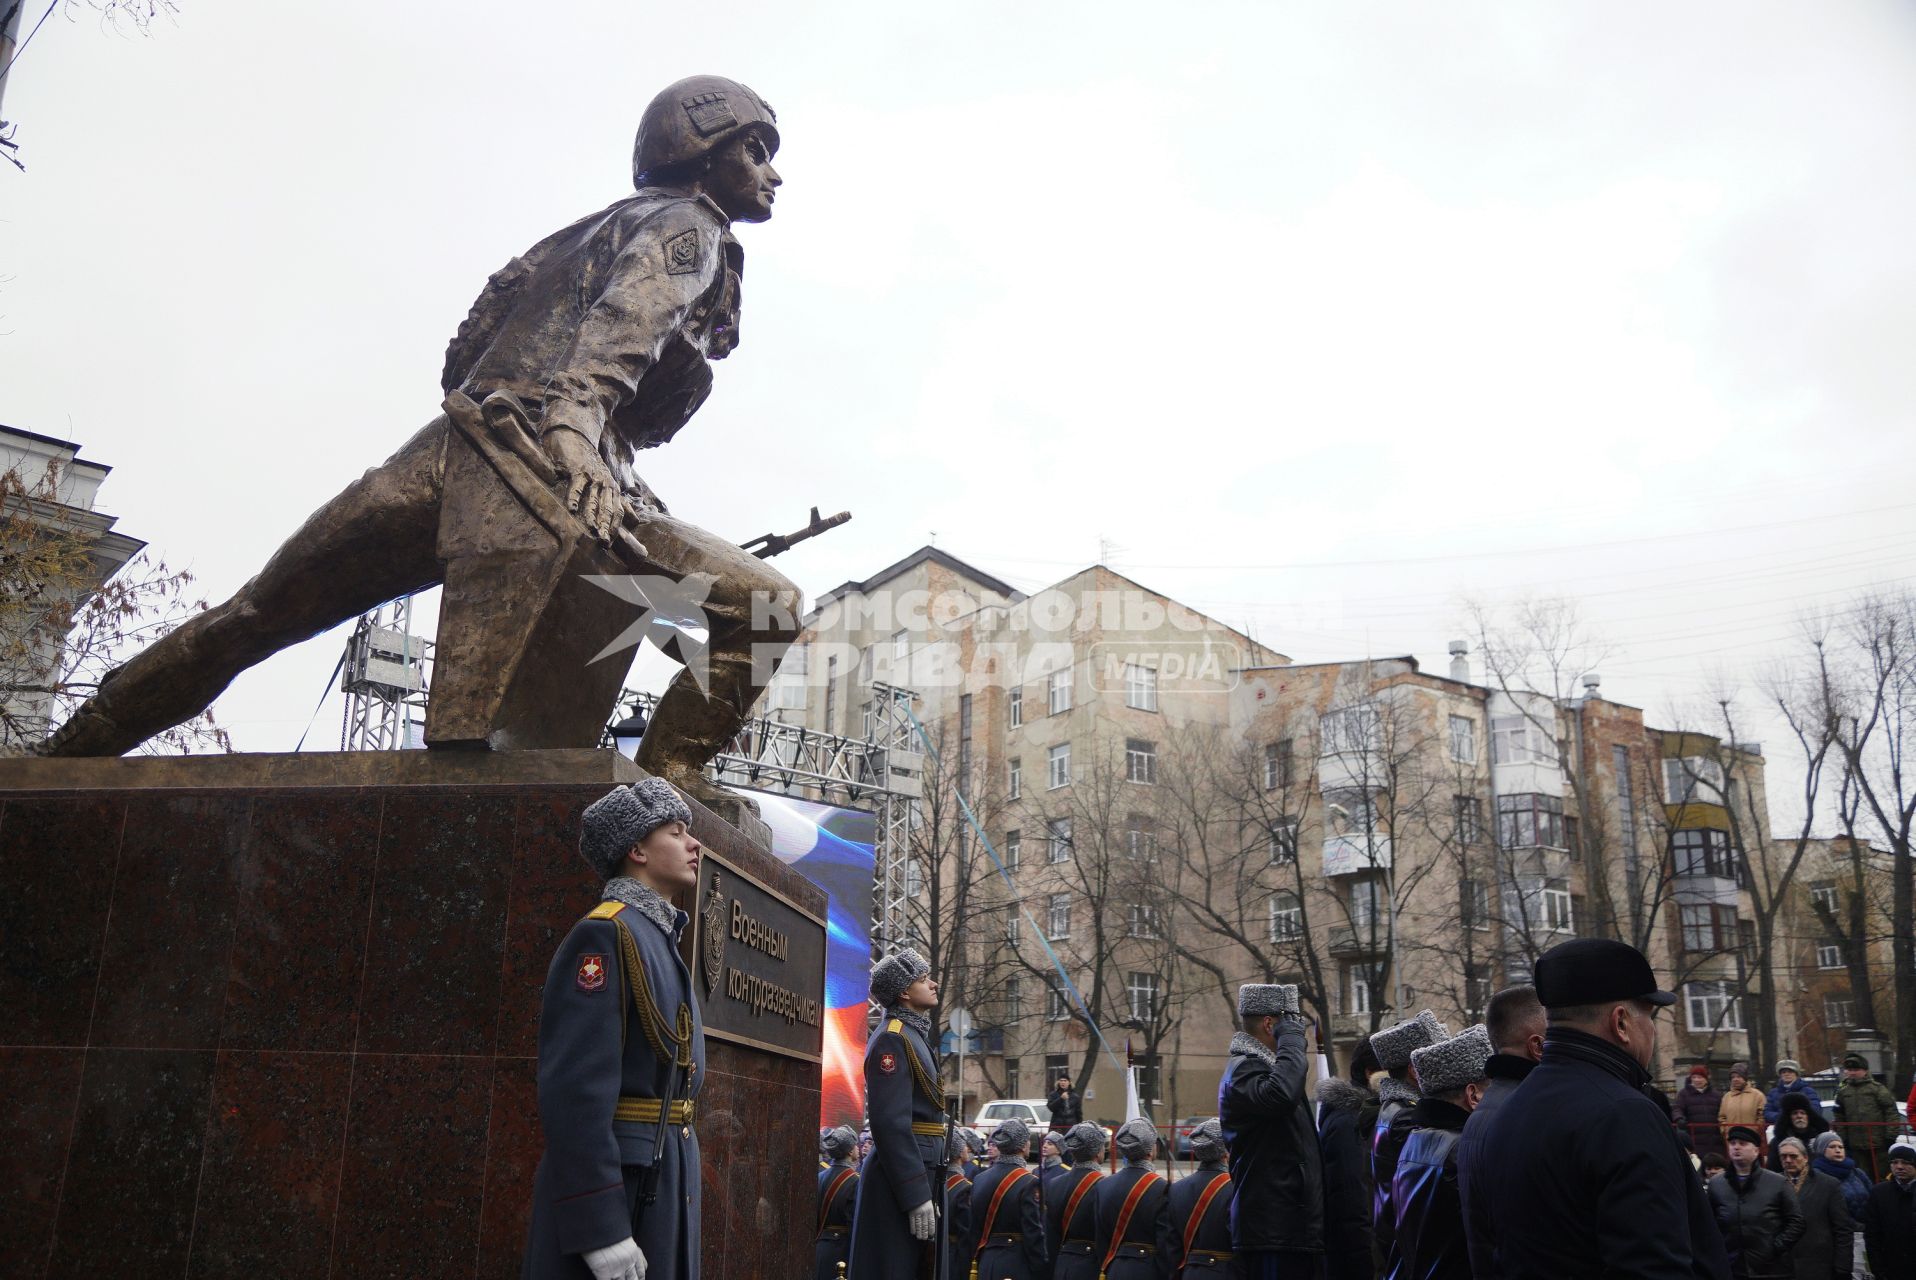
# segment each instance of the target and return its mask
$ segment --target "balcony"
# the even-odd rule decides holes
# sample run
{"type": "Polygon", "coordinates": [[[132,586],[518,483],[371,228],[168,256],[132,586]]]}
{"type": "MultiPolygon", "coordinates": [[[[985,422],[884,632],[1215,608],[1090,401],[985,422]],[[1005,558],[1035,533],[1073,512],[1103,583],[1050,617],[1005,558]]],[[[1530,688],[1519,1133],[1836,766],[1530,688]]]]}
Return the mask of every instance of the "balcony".
{"type": "MultiPolygon", "coordinates": [[[[1366,1037],[1372,1033],[1372,1015],[1368,1013],[1334,1015],[1331,1021],[1331,1032],[1334,1037],[1344,1039],[1366,1037]]],[[[1383,1028],[1391,1025],[1397,1020],[1386,1010],[1377,1025],[1383,1028]]]]}
{"type": "Polygon", "coordinates": [[[1386,954],[1390,947],[1389,929],[1380,923],[1374,927],[1367,925],[1359,927],[1343,926],[1333,927],[1329,932],[1329,953],[1336,957],[1368,957],[1386,954]]]}
{"type": "Polygon", "coordinates": [[[1391,838],[1383,835],[1354,833],[1343,835],[1327,835],[1323,842],[1323,875],[1328,876],[1355,874],[1391,868],[1391,838]]]}

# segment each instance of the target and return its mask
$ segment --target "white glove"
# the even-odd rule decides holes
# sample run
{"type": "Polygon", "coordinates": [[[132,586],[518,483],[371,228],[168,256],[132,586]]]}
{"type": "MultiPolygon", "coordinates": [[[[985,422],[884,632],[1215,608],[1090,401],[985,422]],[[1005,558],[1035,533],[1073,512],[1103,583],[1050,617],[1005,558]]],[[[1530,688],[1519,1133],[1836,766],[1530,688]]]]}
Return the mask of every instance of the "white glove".
{"type": "Polygon", "coordinates": [[[643,1253],[631,1237],[608,1247],[586,1252],[581,1256],[596,1280],[644,1280],[646,1273],[646,1263],[643,1253]]]}
{"type": "Polygon", "coordinates": [[[935,1214],[932,1202],[928,1200],[910,1212],[909,1219],[909,1230],[914,1239],[927,1242],[933,1238],[935,1230],[935,1214]]]}

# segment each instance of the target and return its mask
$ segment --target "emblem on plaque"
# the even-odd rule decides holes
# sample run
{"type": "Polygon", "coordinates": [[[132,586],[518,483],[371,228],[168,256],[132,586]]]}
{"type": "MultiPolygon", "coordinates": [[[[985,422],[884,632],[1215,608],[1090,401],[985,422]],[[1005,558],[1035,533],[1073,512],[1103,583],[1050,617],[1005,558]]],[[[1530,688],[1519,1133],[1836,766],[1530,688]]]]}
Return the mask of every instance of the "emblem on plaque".
{"type": "Polygon", "coordinates": [[[703,935],[701,949],[701,960],[708,998],[715,994],[723,971],[727,901],[721,890],[721,874],[715,870],[712,875],[706,903],[702,912],[703,935]]]}

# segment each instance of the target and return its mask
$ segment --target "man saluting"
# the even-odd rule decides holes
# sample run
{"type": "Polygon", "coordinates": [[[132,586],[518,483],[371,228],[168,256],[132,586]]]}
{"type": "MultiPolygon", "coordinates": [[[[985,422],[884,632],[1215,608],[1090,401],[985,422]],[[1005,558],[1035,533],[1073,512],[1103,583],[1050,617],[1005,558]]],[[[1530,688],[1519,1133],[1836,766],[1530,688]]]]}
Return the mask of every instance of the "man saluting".
{"type": "Polygon", "coordinates": [[[909,948],[884,957],[872,970],[869,994],[884,1016],[868,1043],[863,1070],[873,1148],[861,1171],[860,1192],[853,1225],[848,1275],[864,1280],[913,1280],[932,1271],[928,1244],[938,1236],[935,1191],[941,1188],[946,1157],[946,1128],[942,1119],[942,1094],[937,1060],[930,1047],[930,1011],[936,1006],[938,987],[924,958],[909,948]]]}

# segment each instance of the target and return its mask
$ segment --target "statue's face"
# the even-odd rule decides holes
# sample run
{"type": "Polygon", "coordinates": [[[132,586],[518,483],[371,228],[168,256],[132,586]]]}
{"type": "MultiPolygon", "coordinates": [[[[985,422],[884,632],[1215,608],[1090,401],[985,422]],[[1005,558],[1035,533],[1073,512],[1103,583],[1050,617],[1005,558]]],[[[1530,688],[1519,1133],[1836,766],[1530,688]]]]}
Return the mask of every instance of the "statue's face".
{"type": "Polygon", "coordinates": [[[705,193],[734,221],[761,222],[771,218],[776,189],[783,180],[772,166],[772,152],[769,142],[759,129],[747,129],[710,153],[711,165],[702,183],[705,193]]]}

